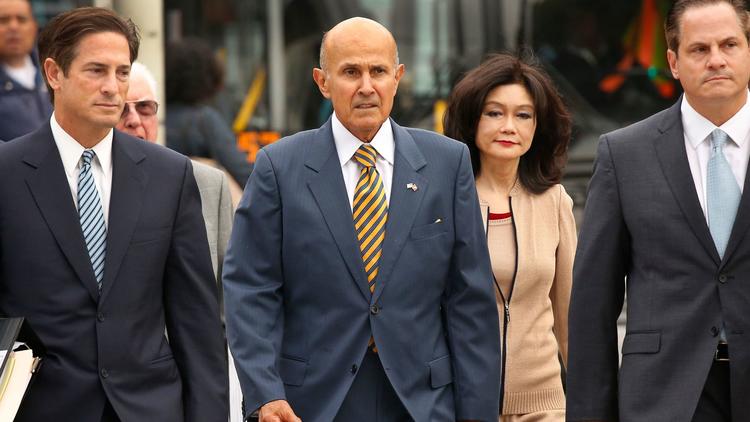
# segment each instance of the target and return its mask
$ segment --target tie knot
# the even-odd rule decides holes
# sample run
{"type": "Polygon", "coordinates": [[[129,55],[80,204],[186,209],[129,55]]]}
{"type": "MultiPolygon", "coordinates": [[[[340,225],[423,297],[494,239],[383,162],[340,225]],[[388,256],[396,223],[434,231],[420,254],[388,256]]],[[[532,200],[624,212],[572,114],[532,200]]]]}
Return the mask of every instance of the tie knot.
{"type": "Polygon", "coordinates": [[[376,166],[375,164],[377,153],[374,147],[368,144],[364,144],[356,151],[353,157],[358,163],[367,168],[376,166]]]}
{"type": "Polygon", "coordinates": [[[82,155],[83,162],[83,166],[90,165],[92,160],[95,155],[95,151],[89,149],[84,151],[82,155]]]}
{"type": "Polygon", "coordinates": [[[712,132],[710,136],[712,147],[716,149],[721,150],[729,138],[728,134],[721,129],[717,128],[712,132]]]}

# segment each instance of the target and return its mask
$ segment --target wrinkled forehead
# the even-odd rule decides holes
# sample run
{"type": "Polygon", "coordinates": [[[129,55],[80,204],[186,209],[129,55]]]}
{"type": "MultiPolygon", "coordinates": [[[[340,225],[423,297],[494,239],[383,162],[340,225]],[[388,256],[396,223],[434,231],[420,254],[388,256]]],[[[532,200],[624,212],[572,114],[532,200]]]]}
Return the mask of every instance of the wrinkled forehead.
{"type": "Polygon", "coordinates": [[[326,39],[326,52],[331,64],[338,66],[344,63],[375,64],[391,66],[395,63],[396,57],[396,44],[394,39],[388,32],[376,31],[365,31],[360,32],[352,31],[348,32],[338,33],[326,39]]]}

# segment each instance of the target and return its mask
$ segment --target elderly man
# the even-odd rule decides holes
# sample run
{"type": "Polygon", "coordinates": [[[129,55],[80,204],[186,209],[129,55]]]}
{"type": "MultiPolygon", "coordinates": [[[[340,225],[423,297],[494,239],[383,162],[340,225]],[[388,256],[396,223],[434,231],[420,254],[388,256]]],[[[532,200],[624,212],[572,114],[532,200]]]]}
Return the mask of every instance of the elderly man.
{"type": "MultiPolygon", "coordinates": [[[[217,280],[221,281],[221,272],[226,248],[231,230],[233,213],[231,199],[227,180],[223,172],[200,162],[192,161],[193,171],[200,192],[203,216],[205,221],[214,272],[217,280]]],[[[153,143],[157,141],[159,125],[157,116],[158,104],[156,97],[156,83],[154,77],[144,65],[138,62],[134,62],[131,68],[130,83],[124,110],[116,129],[136,137],[153,143]]]]}
{"type": "Polygon", "coordinates": [[[10,140],[34,130],[49,119],[52,109],[46,87],[42,79],[37,58],[33,51],[37,28],[29,0],[0,0],[0,123],[0,139],[10,140]]]}
{"type": "Polygon", "coordinates": [[[570,311],[567,421],[649,421],[738,422],[750,419],[750,240],[750,192],[747,168],[750,155],[750,106],[747,89],[750,71],[746,5],[743,0],[675,0],[666,20],[667,57],[673,77],[681,82],[685,95],[670,108],[633,125],[602,136],[579,239],[570,311]],[[627,289],[627,327],[620,366],[617,351],[617,322],[627,289]]]}
{"type": "Polygon", "coordinates": [[[465,145],[433,133],[399,126],[389,116],[404,66],[399,64],[395,39],[382,25],[368,19],[352,18],[337,25],[323,37],[320,66],[312,74],[323,96],[332,100],[335,115],[319,129],[295,134],[261,150],[237,213],[224,270],[224,281],[228,336],[249,410],[259,408],[260,422],[279,421],[418,421],[497,420],[499,403],[499,333],[489,260],[468,153],[465,145]]]}
{"type": "Polygon", "coordinates": [[[36,131],[0,146],[0,314],[26,317],[48,351],[43,366],[22,403],[16,421],[65,420],[87,422],[113,421],[226,422],[228,413],[226,357],[216,289],[198,190],[188,158],[114,130],[123,110],[131,64],[138,54],[139,38],[133,23],[104,8],[79,8],[58,15],[47,24],[40,35],[39,46],[45,77],[55,104],[53,116],[36,131]]]}

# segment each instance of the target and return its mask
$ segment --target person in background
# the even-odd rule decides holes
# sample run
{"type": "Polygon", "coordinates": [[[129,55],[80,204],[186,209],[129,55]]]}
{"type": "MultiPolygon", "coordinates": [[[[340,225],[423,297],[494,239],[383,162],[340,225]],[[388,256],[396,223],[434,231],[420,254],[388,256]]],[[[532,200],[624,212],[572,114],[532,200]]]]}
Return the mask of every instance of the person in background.
{"type": "Polygon", "coordinates": [[[495,307],[488,256],[467,146],[432,132],[402,127],[389,118],[398,85],[404,72],[392,34],[377,21],[353,17],[334,26],[323,38],[319,66],[312,74],[322,95],[332,101],[334,114],[321,128],[289,136],[262,149],[237,212],[225,266],[224,282],[228,339],[237,367],[248,409],[259,409],[260,421],[371,422],[492,420],[498,413],[500,364],[499,333],[495,307]]]}
{"type": "Polygon", "coordinates": [[[221,87],[223,78],[223,69],[209,46],[200,39],[186,39],[169,43],[166,49],[166,92],[167,102],[166,125],[167,134],[166,146],[190,157],[203,157],[211,159],[227,170],[240,187],[244,187],[253,167],[246,159],[246,155],[237,148],[236,138],[229,125],[219,113],[207,103],[212,99],[221,87]]]}
{"type": "Polygon", "coordinates": [[[675,0],[665,20],[667,58],[673,77],[679,81],[685,94],[671,107],[630,126],[602,135],[588,194],[576,258],[570,310],[570,359],[567,380],[567,421],[641,422],[646,421],[743,422],[750,418],[750,285],[748,278],[750,271],[750,180],[747,172],[750,155],[750,105],[747,98],[750,75],[750,48],[748,44],[747,5],[743,0],[675,0]],[[627,325],[619,363],[617,322],[627,292],[627,325]]]}
{"type": "Polygon", "coordinates": [[[560,182],[571,132],[571,118],[550,78],[538,65],[509,54],[492,55],[478,67],[467,73],[454,87],[444,119],[445,135],[466,143],[470,151],[492,264],[501,329],[503,373],[498,383],[501,387],[501,422],[539,421],[544,422],[565,422],[565,398],[561,378],[561,364],[567,363],[567,320],[576,237],[576,230],[571,200],[560,182]]]}
{"type": "Polygon", "coordinates": [[[37,27],[29,0],[0,0],[0,139],[10,140],[33,131],[49,119],[52,108],[46,85],[43,81],[37,56],[34,50],[37,27]]]}
{"type": "Polygon", "coordinates": [[[102,422],[135,421],[186,422],[226,422],[228,415],[227,362],[217,294],[198,191],[190,161],[183,155],[114,130],[122,114],[128,88],[130,68],[138,53],[139,37],[134,24],[105,8],[86,7],[70,10],[54,17],[39,34],[40,58],[55,110],[50,120],[35,131],[0,146],[0,314],[25,317],[47,350],[42,369],[34,378],[15,420],[19,422],[58,420],[102,422]]]}

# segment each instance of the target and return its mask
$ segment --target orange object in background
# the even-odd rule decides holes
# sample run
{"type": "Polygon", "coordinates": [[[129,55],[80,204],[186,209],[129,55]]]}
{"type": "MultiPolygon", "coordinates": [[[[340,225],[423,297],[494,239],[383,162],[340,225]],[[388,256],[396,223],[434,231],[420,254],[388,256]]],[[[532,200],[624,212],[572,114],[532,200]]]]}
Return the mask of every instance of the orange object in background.
{"type": "Polygon", "coordinates": [[[237,134],[237,145],[239,149],[247,154],[246,158],[248,162],[254,163],[258,152],[261,148],[274,142],[281,138],[281,133],[274,131],[243,131],[237,134]]]}

